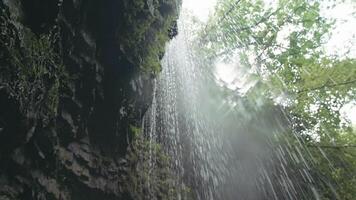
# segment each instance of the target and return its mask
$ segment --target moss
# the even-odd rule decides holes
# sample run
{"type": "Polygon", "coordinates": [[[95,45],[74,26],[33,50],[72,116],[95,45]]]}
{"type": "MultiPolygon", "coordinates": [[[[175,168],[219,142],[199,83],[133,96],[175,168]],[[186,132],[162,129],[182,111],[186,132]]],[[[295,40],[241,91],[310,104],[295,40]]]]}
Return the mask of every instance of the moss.
{"type": "Polygon", "coordinates": [[[118,31],[117,36],[117,40],[131,62],[140,67],[142,71],[155,74],[161,70],[160,61],[164,52],[166,43],[169,39],[169,31],[176,21],[177,17],[178,8],[175,0],[152,0],[151,4],[147,3],[150,1],[137,0],[139,1],[125,1],[125,19],[126,19],[123,30],[130,30],[123,33],[118,31]]]}
{"type": "MultiPolygon", "coordinates": [[[[172,161],[168,155],[164,151],[160,144],[154,141],[150,141],[141,134],[139,136],[134,138],[126,156],[127,163],[125,180],[124,181],[126,189],[133,199],[141,200],[146,199],[170,199],[172,200],[179,199],[177,194],[188,197],[190,192],[190,189],[184,185],[183,186],[176,180],[180,180],[174,174],[172,161]]],[[[187,199],[191,198],[184,198],[187,199]]]]}
{"type": "Polygon", "coordinates": [[[141,128],[137,127],[133,125],[129,125],[129,128],[131,133],[133,137],[134,138],[138,138],[141,134],[142,131],[141,128]]]}
{"type": "Polygon", "coordinates": [[[1,32],[0,44],[1,50],[1,62],[2,68],[0,69],[1,73],[0,83],[2,88],[6,90],[10,97],[14,98],[19,103],[21,112],[26,116],[33,116],[30,118],[41,118],[44,125],[48,124],[57,114],[59,98],[59,92],[67,77],[58,52],[58,48],[56,44],[58,39],[58,30],[54,29],[49,33],[38,36],[34,34],[28,29],[24,28],[18,28],[8,15],[7,11],[1,14],[0,22],[1,32]]]}

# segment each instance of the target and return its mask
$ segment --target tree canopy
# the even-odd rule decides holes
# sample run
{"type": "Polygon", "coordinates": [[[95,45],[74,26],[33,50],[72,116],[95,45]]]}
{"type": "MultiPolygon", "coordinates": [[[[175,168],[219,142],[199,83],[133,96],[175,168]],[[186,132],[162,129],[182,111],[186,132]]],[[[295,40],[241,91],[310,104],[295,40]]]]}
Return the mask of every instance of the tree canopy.
{"type": "Polygon", "coordinates": [[[325,44],[328,40],[334,27],[334,20],[326,17],[322,13],[345,1],[337,1],[333,2],[318,0],[280,0],[275,3],[261,0],[219,0],[216,7],[216,12],[202,28],[198,35],[200,52],[210,61],[221,59],[227,62],[235,62],[236,54],[238,58],[237,66],[249,69],[251,79],[259,81],[245,94],[245,98],[256,98],[256,92],[259,96],[263,95],[273,103],[283,106],[291,123],[290,131],[297,137],[288,137],[289,142],[301,142],[310,159],[308,161],[313,165],[313,171],[321,177],[320,184],[316,184],[321,199],[355,199],[356,187],[356,133],[351,123],[342,117],[341,111],[344,106],[355,102],[356,96],[356,59],[350,56],[331,56],[326,53],[325,44]]]}

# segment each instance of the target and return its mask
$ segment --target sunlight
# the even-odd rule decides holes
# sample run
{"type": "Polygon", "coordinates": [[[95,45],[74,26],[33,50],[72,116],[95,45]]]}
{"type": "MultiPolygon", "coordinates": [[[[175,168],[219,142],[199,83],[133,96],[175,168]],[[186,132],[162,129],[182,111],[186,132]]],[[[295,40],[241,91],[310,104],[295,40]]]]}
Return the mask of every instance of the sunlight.
{"type": "Polygon", "coordinates": [[[216,78],[221,86],[225,86],[230,89],[233,90],[237,90],[235,89],[239,88],[240,84],[238,84],[237,80],[236,80],[239,75],[238,70],[237,72],[237,67],[232,64],[227,64],[222,62],[218,62],[215,67],[215,74],[216,78]]]}
{"type": "Polygon", "coordinates": [[[182,5],[183,9],[186,9],[192,12],[192,14],[202,21],[205,22],[207,22],[209,15],[213,13],[214,11],[214,7],[216,4],[217,0],[184,0],[182,5]]]}
{"type": "Polygon", "coordinates": [[[341,108],[341,113],[343,118],[345,118],[350,121],[353,125],[356,125],[356,101],[352,101],[354,102],[351,102],[345,105],[341,108]]]}
{"type": "Polygon", "coordinates": [[[338,4],[334,8],[330,10],[322,9],[322,14],[326,17],[330,19],[335,19],[335,29],[332,31],[330,40],[326,44],[326,50],[328,54],[333,55],[343,56],[347,55],[349,57],[356,57],[356,40],[355,36],[356,18],[352,17],[355,13],[355,5],[353,2],[347,1],[342,4],[338,4]]]}

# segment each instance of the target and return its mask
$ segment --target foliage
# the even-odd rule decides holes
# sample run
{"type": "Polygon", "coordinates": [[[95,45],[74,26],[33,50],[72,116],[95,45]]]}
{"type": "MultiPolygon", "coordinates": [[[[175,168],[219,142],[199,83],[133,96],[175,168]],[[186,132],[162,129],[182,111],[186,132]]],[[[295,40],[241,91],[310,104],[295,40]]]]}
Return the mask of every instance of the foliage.
{"type": "Polygon", "coordinates": [[[330,141],[333,137],[338,135],[339,130],[348,124],[341,124],[341,118],[340,111],[342,107],[356,97],[356,91],[354,86],[356,85],[356,65],[355,60],[350,59],[338,61],[324,60],[324,62],[318,64],[305,62],[300,68],[299,78],[287,87],[287,89],[295,94],[294,96],[295,103],[291,108],[291,113],[295,115],[296,120],[300,121],[305,129],[311,129],[319,135],[321,140],[326,140],[330,141]]]}
{"type": "MultiPolygon", "coordinates": [[[[324,35],[332,24],[319,15],[319,2],[310,3],[304,0],[290,1],[287,0],[278,2],[275,7],[271,6],[269,7],[261,0],[248,1],[244,0],[238,1],[227,0],[218,2],[216,16],[211,19],[208,25],[202,34],[203,42],[207,44],[206,51],[213,55],[210,56],[231,55],[236,49],[242,49],[255,52],[255,56],[259,59],[265,59],[272,58],[276,61],[275,57],[287,54],[289,56],[302,56],[310,53],[314,53],[320,45],[324,35]],[[288,38],[290,42],[284,41],[282,33],[289,30],[290,32],[288,38]]],[[[280,66],[273,63],[268,66],[272,69],[280,66]]]]}
{"type": "Polygon", "coordinates": [[[349,200],[354,199],[354,193],[356,190],[356,161],[355,159],[356,153],[354,144],[356,144],[356,134],[354,130],[350,129],[341,131],[333,137],[334,139],[334,145],[330,145],[330,142],[320,142],[316,144],[312,143],[308,144],[308,148],[311,154],[315,160],[315,165],[318,170],[317,171],[323,179],[322,178],[323,185],[321,185],[321,192],[324,199],[332,199],[336,196],[340,199],[345,199],[349,200]]]}
{"type": "Polygon", "coordinates": [[[1,32],[0,42],[1,54],[1,66],[0,89],[6,90],[10,97],[14,98],[19,104],[20,109],[23,114],[30,118],[41,118],[44,125],[48,123],[57,115],[59,96],[59,91],[67,78],[64,68],[61,61],[56,43],[58,39],[58,32],[54,29],[49,33],[38,36],[34,35],[31,31],[23,27],[19,28],[8,16],[5,11],[1,16],[0,22],[1,32]]]}
{"type": "Polygon", "coordinates": [[[254,80],[258,76],[259,83],[246,94],[247,98],[256,99],[263,95],[276,104],[282,104],[292,123],[292,130],[296,137],[288,137],[284,143],[304,143],[308,149],[304,152],[309,155],[310,161],[314,167],[312,172],[323,178],[318,189],[321,194],[322,199],[353,199],[355,191],[356,151],[355,131],[351,128],[349,123],[343,123],[340,111],[342,107],[356,99],[356,60],[351,58],[331,57],[326,55],[323,45],[328,38],[334,23],[321,15],[321,5],[326,1],[290,0],[279,0],[276,4],[268,5],[262,0],[249,1],[245,0],[219,0],[217,6],[217,10],[214,16],[210,18],[207,26],[201,31],[199,47],[208,60],[222,59],[229,61],[239,55],[239,66],[249,68],[255,72],[251,75],[254,80]]]}
{"type": "Polygon", "coordinates": [[[142,132],[141,128],[137,127],[133,125],[129,125],[130,129],[130,131],[132,134],[133,138],[138,138],[139,137],[141,132],[142,132]]]}
{"type": "Polygon", "coordinates": [[[124,1],[125,9],[124,18],[125,16],[124,29],[124,34],[118,31],[117,35],[118,41],[121,45],[122,50],[126,53],[132,63],[137,64],[143,72],[152,73],[156,73],[161,70],[160,61],[164,53],[166,43],[169,39],[169,31],[173,26],[175,21],[178,8],[176,2],[172,0],[155,0],[149,1],[139,0],[137,1],[124,1]]]}
{"type": "Polygon", "coordinates": [[[131,131],[133,132],[134,136],[128,152],[126,156],[127,163],[125,180],[126,188],[133,199],[175,199],[179,199],[179,195],[187,195],[190,190],[186,187],[182,188],[176,185],[176,178],[171,167],[171,161],[168,155],[164,151],[159,143],[147,139],[139,132],[143,132],[138,128],[131,125],[131,131]]]}

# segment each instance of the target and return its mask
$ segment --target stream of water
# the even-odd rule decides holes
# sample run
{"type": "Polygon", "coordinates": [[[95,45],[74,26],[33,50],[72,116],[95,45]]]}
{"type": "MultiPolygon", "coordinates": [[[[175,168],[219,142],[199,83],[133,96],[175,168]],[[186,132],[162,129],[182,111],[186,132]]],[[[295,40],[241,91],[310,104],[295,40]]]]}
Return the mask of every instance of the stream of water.
{"type": "Polygon", "coordinates": [[[222,100],[209,92],[209,85],[217,84],[213,76],[209,77],[204,70],[204,65],[192,49],[193,42],[190,37],[190,31],[185,15],[182,15],[178,23],[179,33],[168,45],[162,63],[163,70],[156,81],[152,106],[145,115],[144,126],[145,136],[153,143],[162,144],[164,151],[172,158],[171,163],[176,178],[175,183],[177,188],[190,187],[190,197],[178,193],[178,199],[219,200],[302,199],[318,199],[318,195],[313,186],[315,181],[309,171],[308,152],[302,143],[294,144],[277,144],[275,138],[282,136],[290,123],[280,107],[265,106],[263,102],[249,102],[237,95],[233,100],[234,115],[230,113],[225,104],[231,104],[231,102],[212,103],[215,99],[222,100]],[[289,165],[290,161],[301,167],[293,168],[289,165]]]}

